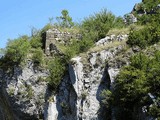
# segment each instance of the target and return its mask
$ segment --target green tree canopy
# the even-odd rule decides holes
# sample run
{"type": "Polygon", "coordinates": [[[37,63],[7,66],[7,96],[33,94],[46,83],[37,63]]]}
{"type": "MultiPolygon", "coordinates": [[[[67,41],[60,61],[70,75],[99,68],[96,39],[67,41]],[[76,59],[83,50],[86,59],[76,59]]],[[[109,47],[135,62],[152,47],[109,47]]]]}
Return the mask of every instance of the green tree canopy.
{"type": "Polygon", "coordinates": [[[139,119],[139,109],[142,109],[142,107],[146,106],[147,112],[148,110],[147,115],[151,115],[153,118],[157,118],[159,119],[160,112],[159,108],[160,108],[159,102],[160,98],[160,79],[159,74],[160,76],[160,69],[159,71],[160,65],[160,59],[159,61],[160,56],[160,52],[158,51],[152,56],[154,57],[147,58],[149,57],[142,53],[136,55],[131,58],[131,63],[128,67],[123,67],[120,72],[116,79],[115,84],[115,86],[113,92],[113,100],[114,106],[116,106],[120,111],[118,115],[117,114],[118,119],[127,119],[125,118],[132,120],[139,119]],[[132,115],[132,116],[129,115],[133,114],[132,115]]]}
{"type": "Polygon", "coordinates": [[[69,28],[75,25],[74,24],[72,21],[72,17],[69,16],[69,14],[68,10],[64,10],[66,9],[62,10],[61,14],[63,15],[56,18],[58,22],[61,27],[69,28]]]}
{"type": "Polygon", "coordinates": [[[23,36],[21,37],[20,37],[16,39],[9,41],[7,45],[6,50],[5,57],[3,57],[7,60],[5,61],[8,61],[14,65],[18,65],[22,63],[22,61],[23,63],[30,49],[30,44],[28,38],[28,36],[23,36]]]}

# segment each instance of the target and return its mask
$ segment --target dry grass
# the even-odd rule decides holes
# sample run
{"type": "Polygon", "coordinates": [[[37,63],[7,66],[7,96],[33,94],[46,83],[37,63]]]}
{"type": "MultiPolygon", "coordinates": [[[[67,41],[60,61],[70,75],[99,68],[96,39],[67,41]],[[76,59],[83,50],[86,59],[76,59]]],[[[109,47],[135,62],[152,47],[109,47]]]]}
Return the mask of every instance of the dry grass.
{"type": "Polygon", "coordinates": [[[94,52],[98,52],[103,50],[106,49],[114,47],[121,45],[126,45],[126,40],[122,40],[124,41],[115,41],[108,43],[104,44],[106,45],[100,46],[96,46],[90,49],[89,48],[89,53],[94,52]]]}
{"type": "Polygon", "coordinates": [[[63,53],[65,53],[65,52],[67,48],[63,43],[60,43],[56,41],[55,44],[58,49],[59,50],[63,53]]]}
{"type": "Polygon", "coordinates": [[[119,28],[121,29],[115,28],[111,29],[108,33],[107,35],[116,34],[114,35],[125,34],[129,34],[130,30],[138,30],[144,28],[144,26],[142,26],[133,24],[125,28],[119,28]]]}
{"type": "Polygon", "coordinates": [[[126,40],[125,40],[123,41],[119,42],[121,41],[116,41],[109,43],[105,44],[107,45],[101,46],[97,46],[90,48],[87,52],[81,53],[78,55],[82,58],[81,61],[83,64],[89,63],[88,62],[88,56],[90,53],[99,52],[103,50],[105,50],[111,48],[116,47],[120,45],[124,45],[127,49],[126,40]]]}
{"type": "Polygon", "coordinates": [[[80,28],[79,28],[75,26],[76,27],[69,28],[65,28],[59,27],[58,30],[60,30],[62,32],[67,32],[73,34],[78,34],[80,32],[80,28]]]}
{"type": "Polygon", "coordinates": [[[112,34],[116,35],[123,34],[129,34],[130,29],[127,27],[128,28],[123,28],[119,29],[115,28],[110,30],[107,35],[112,35],[112,34]]]}

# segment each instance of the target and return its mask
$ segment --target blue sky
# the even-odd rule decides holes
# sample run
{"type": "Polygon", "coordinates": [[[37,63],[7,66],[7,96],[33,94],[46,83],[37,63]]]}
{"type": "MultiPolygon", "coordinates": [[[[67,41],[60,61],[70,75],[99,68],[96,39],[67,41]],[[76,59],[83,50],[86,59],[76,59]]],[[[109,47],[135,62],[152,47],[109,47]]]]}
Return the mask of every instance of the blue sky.
{"type": "Polygon", "coordinates": [[[105,8],[113,13],[117,16],[122,16],[127,13],[129,13],[132,9],[135,3],[138,3],[142,1],[140,0],[1,0],[0,7],[0,13],[1,11],[0,18],[0,29],[1,27],[0,34],[0,48],[4,48],[6,45],[8,39],[13,39],[18,37],[21,35],[30,35],[31,33],[31,28],[34,27],[38,29],[40,29],[49,22],[49,18],[53,17],[54,18],[61,15],[61,11],[64,9],[68,9],[70,16],[74,19],[72,20],[77,22],[82,21],[84,17],[88,17],[88,16],[105,8]]]}

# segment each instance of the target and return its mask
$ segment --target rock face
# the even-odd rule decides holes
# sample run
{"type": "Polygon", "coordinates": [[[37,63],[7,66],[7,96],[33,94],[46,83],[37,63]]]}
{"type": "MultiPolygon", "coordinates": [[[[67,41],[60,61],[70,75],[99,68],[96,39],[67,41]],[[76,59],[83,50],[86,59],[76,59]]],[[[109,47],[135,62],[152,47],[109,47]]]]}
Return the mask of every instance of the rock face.
{"type": "Polygon", "coordinates": [[[72,58],[69,67],[69,72],[67,76],[63,79],[59,89],[59,91],[56,97],[58,114],[58,120],[106,120],[105,116],[102,115],[102,111],[105,110],[105,107],[101,105],[102,101],[101,91],[108,89],[111,89],[111,86],[114,81],[114,77],[116,76],[119,71],[119,67],[115,64],[113,62],[114,58],[119,51],[123,50],[123,46],[119,46],[111,49],[108,49],[98,52],[89,53],[87,56],[83,57],[77,56],[79,57],[72,58]]]}
{"type": "Polygon", "coordinates": [[[128,35],[126,34],[121,34],[117,35],[111,34],[113,35],[109,35],[102,39],[97,42],[96,41],[96,46],[101,46],[105,45],[109,43],[111,43],[115,41],[122,41],[127,39],[128,37],[128,35]]]}
{"type": "Polygon", "coordinates": [[[56,105],[56,100],[55,102],[51,101],[50,100],[47,104],[44,115],[44,120],[57,120],[58,114],[58,112],[56,108],[57,108],[56,105]]]}
{"type": "Polygon", "coordinates": [[[30,120],[30,119],[34,120],[38,119],[43,118],[43,110],[45,102],[45,98],[46,94],[47,86],[46,82],[43,81],[44,78],[48,76],[48,72],[45,70],[38,70],[35,68],[33,66],[32,62],[28,61],[28,64],[22,69],[18,67],[15,67],[13,73],[7,74],[4,73],[0,76],[2,81],[3,78],[3,85],[1,82],[1,96],[4,96],[1,98],[3,102],[5,99],[6,103],[4,104],[0,103],[0,109],[2,105],[2,111],[7,114],[8,113],[12,113],[12,118],[8,119],[11,120],[15,119],[18,120],[30,120]]]}
{"type": "MultiPolygon", "coordinates": [[[[59,87],[58,92],[56,96],[48,89],[47,84],[44,80],[49,74],[47,70],[35,68],[31,61],[28,61],[26,66],[22,69],[18,67],[14,67],[12,74],[3,73],[3,71],[0,71],[0,81],[0,89],[1,87],[0,96],[0,119],[3,120],[7,119],[10,120],[37,120],[41,119],[48,120],[106,120],[106,116],[103,115],[103,112],[106,108],[102,104],[102,100],[101,91],[108,89],[112,89],[112,85],[114,82],[114,77],[118,74],[119,68],[123,65],[121,60],[117,61],[116,56],[123,50],[125,46],[121,45],[110,48],[103,49],[103,51],[86,53],[84,56],[79,56],[72,58],[70,63],[68,66],[68,72],[64,77],[59,87]]],[[[101,47],[101,44],[96,45],[101,47]]],[[[123,64],[127,64],[124,62],[123,60],[123,64]]]]}

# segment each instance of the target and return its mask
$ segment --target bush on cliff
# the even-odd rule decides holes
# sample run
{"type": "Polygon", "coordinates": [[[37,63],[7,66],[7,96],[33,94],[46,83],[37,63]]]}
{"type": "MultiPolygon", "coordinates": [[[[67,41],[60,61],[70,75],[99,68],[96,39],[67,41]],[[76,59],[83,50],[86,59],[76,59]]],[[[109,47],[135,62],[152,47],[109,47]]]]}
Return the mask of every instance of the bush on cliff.
{"type": "Polygon", "coordinates": [[[44,57],[42,49],[38,48],[34,50],[32,56],[32,60],[35,66],[41,66],[43,63],[44,57]]]}
{"type": "Polygon", "coordinates": [[[48,78],[47,79],[47,80],[49,83],[50,88],[56,93],[58,87],[65,73],[66,69],[66,63],[65,59],[62,58],[58,56],[57,56],[52,60],[51,60],[48,66],[50,74],[48,78]]]}
{"type": "Polygon", "coordinates": [[[137,30],[133,31],[130,31],[127,43],[128,44],[131,46],[139,46],[140,48],[144,48],[150,45],[152,45],[160,41],[160,28],[159,26],[160,24],[156,22],[152,22],[152,23],[147,25],[147,26],[142,29],[135,31],[137,30]]]}
{"type": "Polygon", "coordinates": [[[125,24],[123,24],[123,20],[119,17],[117,19],[115,15],[114,15],[110,12],[109,12],[105,9],[104,9],[99,12],[92,15],[87,18],[84,19],[84,21],[82,21],[82,27],[83,33],[84,35],[82,36],[86,35],[90,36],[93,41],[95,42],[102,38],[104,38],[110,29],[117,26],[117,27],[121,27],[125,24]]]}
{"type": "Polygon", "coordinates": [[[104,100],[105,100],[106,103],[110,103],[111,106],[115,108],[116,113],[115,115],[117,120],[134,120],[141,119],[140,113],[143,108],[147,111],[145,115],[151,116],[154,118],[160,119],[159,115],[160,115],[159,105],[158,101],[160,100],[159,95],[160,97],[160,78],[159,76],[160,72],[159,67],[160,69],[160,51],[156,51],[152,57],[148,57],[143,53],[139,53],[130,58],[131,64],[128,66],[126,66],[121,69],[120,72],[117,77],[114,84],[112,93],[108,96],[107,94],[104,100]]]}
{"type": "Polygon", "coordinates": [[[12,67],[16,65],[16,66],[21,65],[24,63],[27,56],[29,52],[31,46],[30,45],[28,38],[28,36],[22,36],[18,38],[13,40],[9,41],[6,48],[5,55],[3,58],[4,62],[3,61],[4,66],[8,66],[9,69],[9,66],[13,66],[12,67]]]}

